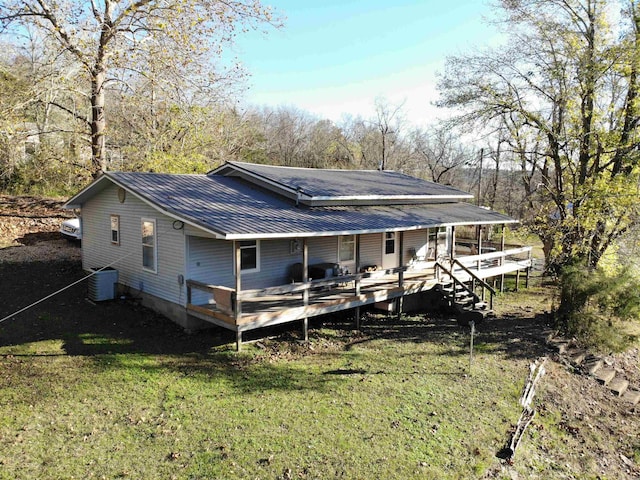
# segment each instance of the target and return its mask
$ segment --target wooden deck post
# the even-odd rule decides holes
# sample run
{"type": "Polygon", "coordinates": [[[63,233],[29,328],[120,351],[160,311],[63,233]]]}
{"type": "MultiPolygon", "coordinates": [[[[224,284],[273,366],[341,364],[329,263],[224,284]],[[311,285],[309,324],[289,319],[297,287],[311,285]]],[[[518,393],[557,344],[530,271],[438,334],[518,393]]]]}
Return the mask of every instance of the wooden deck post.
{"type": "MultiPolygon", "coordinates": [[[[233,301],[234,310],[233,311],[234,318],[237,328],[239,320],[242,314],[242,303],[240,299],[241,285],[241,255],[240,242],[234,240],[233,245],[235,257],[235,295],[233,301]]],[[[242,332],[237,329],[236,346],[237,351],[240,351],[242,339],[242,332]]]]}
{"type": "MultiPolygon", "coordinates": [[[[356,248],[355,256],[355,274],[358,275],[360,272],[361,265],[360,264],[361,261],[360,256],[360,243],[361,239],[360,234],[356,234],[355,239],[355,250],[356,248]]],[[[359,305],[355,310],[355,327],[358,332],[360,329],[360,320],[361,310],[359,305]]],[[[355,283],[355,294],[356,296],[360,295],[360,277],[356,276],[355,283]]]]}
{"type": "MultiPolygon", "coordinates": [[[[438,233],[439,227],[434,227],[435,232],[434,243],[434,251],[433,258],[436,259],[438,258],[438,233]]],[[[427,229],[427,238],[429,242],[429,236],[431,229],[427,229]]]]}
{"type": "MultiPolygon", "coordinates": [[[[308,242],[306,236],[303,240],[303,247],[302,251],[303,255],[303,261],[302,280],[305,285],[309,281],[308,274],[308,242]]],[[[303,331],[304,341],[307,342],[308,340],[308,317],[303,317],[303,331]]],[[[304,307],[307,307],[309,303],[309,289],[305,288],[303,291],[303,303],[304,307]]]]}
{"type": "Polygon", "coordinates": [[[517,293],[519,290],[520,274],[520,270],[518,269],[516,272],[515,290],[517,293]]]}
{"type": "MultiPolygon", "coordinates": [[[[477,254],[480,255],[482,254],[482,225],[478,225],[477,232],[477,254]]],[[[478,258],[477,265],[477,271],[479,277],[481,276],[480,273],[482,265],[482,260],[478,258]]],[[[481,300],[484,301],[485,299],[485,289],[484,284],[481,284],[481,300]]],[[[473,290],[475,293],[475,278],[473,281],[473,290]]]]}
{"type": "Polygon", "coordinates": [[[456,239],[455,230],[455,226],[451,226],[451,234],[450,255],[451,259],[455,258],[455,247],[456,239]]]}
{"type": "MultiPolygon", "coordinates": [[[[480,225],[478,226],[477,247],[477,254],[482,254],[482,226],[480,225]]],[[[479,259],[477,263],[478,274],[480,273],[481,267],[481,260],[479,259]]]]}
{"type": "MultiPolygon", "coordinates": [[[[477,250],[476,254],[481,255],[482,253],[482,225],[477,225],[477,250]]],[[[480,257],[477,262],[477,271],[479,277],[482,266],[482,262],[480,257]]],[[[472,291],[476,291],[476,283],[475,278],[472,281],[472,291]]],[[[483,286],[482,289],[484,290],[483,286]]],[[[483,292],[484,297],[484,291],[483,292]]]]}
{"type": "MultiPolygon", "coordinates": [[[[399,251],[398,258],[399,267],[398,276],[399,287],[403,289],[404,279],[404,269],[402,268],[404,265],[404,257],[403,252],[404,248],[403,243],[404,232],[400,231],[398,237],[398,247],[399,251]]],[[[401,320],[403,305],[404,293],[403,292],[399,298],[398,296],[397,305],[397,318],[399,322],[401,320]]]]}
{"type": "MultiPolygon", "coordinates": [[[[501,234],[500,251],[503,252],[505,251],[505,224],[502,224],[501,230],[501,234]]],[[[501,276],[500,283],[500,292],[504,292],[504,287],[505,275],[504,272],[501,276]]],[[[505,262],[505,257],[501,255],[499,266],[503,266],[505,262]]]]}

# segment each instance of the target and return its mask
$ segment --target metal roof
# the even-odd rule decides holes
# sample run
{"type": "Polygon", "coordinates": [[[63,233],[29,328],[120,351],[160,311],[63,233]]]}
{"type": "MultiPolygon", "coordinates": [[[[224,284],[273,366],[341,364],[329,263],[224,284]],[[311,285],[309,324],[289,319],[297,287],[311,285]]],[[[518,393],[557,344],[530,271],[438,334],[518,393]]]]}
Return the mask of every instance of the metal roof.
{"type": "Polygon", "coordinates": [[[474,198],[471,194],[452,187],[431,182],[393,171],[324,169],[288,167],[237,162],[228,162],[209,173],[209,175],[237,176],[243,178],[311,206],[316,205],[341,204],[380,204],[439,201],[444,199],[455,200],[474,198]]]}
{"type": "Polygon", "coordinates": [[[148,204],[171,217],[202,229],[224,239],[242,239],[321,236],[407,230],[449,225],[515,223],[513,219],[499,213],[474,206],[468,203],[452,202],[435,204],[413,205],[296,207],[294,202],[248,183],[242,179],[217,175],[182,175],[153,173],[107,172],[101,178],[64,204],[66,208],[77,208],[102,189],[110,181],[124,188],[148,204]]]}

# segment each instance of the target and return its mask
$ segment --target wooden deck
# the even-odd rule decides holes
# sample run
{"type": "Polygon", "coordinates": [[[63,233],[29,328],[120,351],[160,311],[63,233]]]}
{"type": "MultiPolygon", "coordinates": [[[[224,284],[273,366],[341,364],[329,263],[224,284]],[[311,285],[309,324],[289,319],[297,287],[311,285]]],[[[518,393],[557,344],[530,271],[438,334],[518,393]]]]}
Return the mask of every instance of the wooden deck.
{"type": "MultiPolygon", "coordinates": [[[[222,309],[216,304],[196,305],[188,304],[186,309],[197,317],[237,331],[245,331],[266,326],[298,320],[354,308],[379,302],[393,300],[403,296],[429,290],[437,284],[434,268],[413,272],[404,272],[403,285],[399,286],[399,272],[389,271],[381,272],[377,275],[353,275],[309,282],[309,288],[302,288],[304,284],[293,284],[256,291],[243,291],[240,295],[242,314],[237,316],[234,311],[222,309]],[[304,291],[308,291],[308,299],[305,306],[304,291]],[[355,284],[360,276],[359,292],[355,284]],[[271,291],[278,289],[277,294],[271,291]]],[[[190,282],[192,287],[202,289],[201,285],[190,282]]]]}
{"type": "MultiPolygon", "coordinates": [[[[186,307],[190,315],[237,332],[239,347],[242,332],[262,327],[300,320],[304,320],[305,335],[308,318],[360,307],[380,302],[401,301],[406,296],[430,290],[440,283],[450,281],[438,266],[438,262],[432,261],[381,271],[377,271],[278,286],[257,290],[244,290],[237,293],[231,288],[204,284],[191,280],[187,280],[188,298],[186,307]],[[207,292],[211,297],[209,304],[191,304],[192,289],[207,292]]],[[[524,247],[501,252],[494,252],[457,258],[457,262],[450,263],[446,270],[454,274],[458,281],[465,282],[474,278],[482,280],[515,272],[527,271],[531,267],[530,248],[524,247]]]]}

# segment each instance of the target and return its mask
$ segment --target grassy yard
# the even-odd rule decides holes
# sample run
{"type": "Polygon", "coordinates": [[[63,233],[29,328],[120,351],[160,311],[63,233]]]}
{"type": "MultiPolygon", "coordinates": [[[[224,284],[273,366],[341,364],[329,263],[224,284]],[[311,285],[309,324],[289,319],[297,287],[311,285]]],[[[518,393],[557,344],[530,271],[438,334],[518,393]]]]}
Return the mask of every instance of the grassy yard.
{"type": "Polygon", "coordinates": [[[526,371],[527,359],[512,356],[502,344],[479,340],[473,370],[469,376],[468,336],[450,323],[431,323],[413,317],[400,324],[383,317],[359,336],[337,329],[314,330],[309,348],[295,341],[266,341],[249,347],[241,354],[232,353],[230,346],[212,347],[207,354],[176,355],[146,354],[126,350],[127,340],[88,335],[80,340],[95,349],[92,355],[67,355],[62,338],[0,348],[2,384],[0,439],[1,478],[287,478],[475,478],[494,462],[494,454],[503,446],[508,431],[519,415],[517,401],[526,371]]]}
{"type": "MultiPolygon", "coordinates": [[[[444,319],[432,319],[422,316],[406,317],[400,322],[390,317],[370,316],[361,333],[346,330],[347,324],[333,323],[312,330],[309,345],[304,345],[292,333],[250,344],[238,355],[220,334],[208,333],[188,336],[164,323],[157,334],[152,320],[124,325],[115,317],[71,322],[42,313],[32,322],[33,334],[11,332],[10,325],[0,330],[0,335],[12,340],[0,343],[0,478],[102,478],[189,479],[222,478],[260,479],[394,478],[462,479],[502,477],[497,457],[520,413],[518,401],[530,362],[544,351],[540,320],[535,318],[548,298],[535,290],[513,297],[528,306],[520,316],[509,316],[480,326],[471,372],[468,351],[469,332],[444,319]],[[95,328],[102,322],[110,322],[112,329],[95,328]],[[193,341],[199,348],[185,348],[193,341]]],[[[555,470],[537,457],[535,442],[552,442],[562,448],[564,431],[552,434],[534,429],[524,442],[534,442],[533,451],[522,456],[524,472],[536,470],[546,479],[555,470]]],[[[558,422],[557,414],[547,406],[548,421],[558,422]]]]}

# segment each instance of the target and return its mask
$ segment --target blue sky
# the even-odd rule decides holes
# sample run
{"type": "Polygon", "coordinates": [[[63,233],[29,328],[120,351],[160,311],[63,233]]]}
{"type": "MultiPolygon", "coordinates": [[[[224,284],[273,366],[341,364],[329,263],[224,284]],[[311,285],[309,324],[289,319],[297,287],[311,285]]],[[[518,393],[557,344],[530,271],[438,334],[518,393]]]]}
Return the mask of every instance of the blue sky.
{"type": "Polygon", "coordinates": [[[495,42],[498,37],[494,27],[488,26],[483,18],[493,15],[486,0],[323,0],[264,0],[287,18],[283,29],[267,33],[250,32],[239,37],[233,51],[250,74],[245,101],[250,104],[275,106],[292,105],[331,120],[340,121],[342,114],[372,116],[375,97],[385,97],[392,105],[407,100],[403,109],[409,122],[416,125],[425,125],[442,113],[430,104],[438,97],[435,90],[436,72],[443,69],[446,56],[457,54],[495,42]]]}

